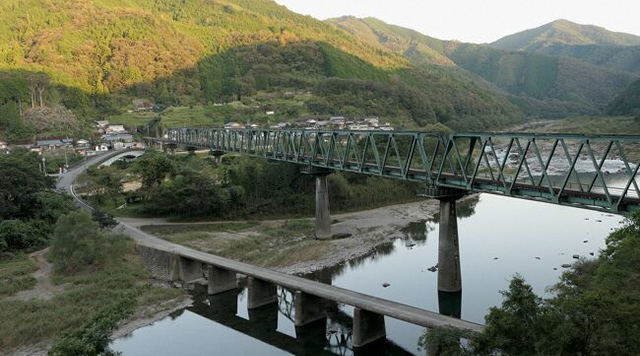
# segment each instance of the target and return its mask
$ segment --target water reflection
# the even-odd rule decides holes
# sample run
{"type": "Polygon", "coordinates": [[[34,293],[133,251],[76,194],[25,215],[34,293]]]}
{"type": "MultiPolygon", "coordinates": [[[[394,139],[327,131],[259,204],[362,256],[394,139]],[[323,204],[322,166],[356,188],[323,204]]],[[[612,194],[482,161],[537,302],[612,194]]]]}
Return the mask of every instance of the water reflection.
{"type": "MultiPolygon", "coordinates": [[[[266,306],[248,311],[248,320],[238,315],[238,309],[244,307],[243,302],[242,289],[213,296],[206,295],[206,288],[200,286],[193,291],[194,303],[187,310],[264,343],[268,344],[293,355],[369,355],[370,348],[356,349],[352,348],[352,317],[343,311],[339,305],[332,303],[327,306],[327,318],[301,327],[292,326],[295,318],[294,293],[284,288],[279,288],[279,303],[266,306]],[[293,335],[282,329],[290,329],[293,328],[293,335]]],[[[377,355],[413,355],[390,341],[383,341],[373,346],[377,355]]]]}

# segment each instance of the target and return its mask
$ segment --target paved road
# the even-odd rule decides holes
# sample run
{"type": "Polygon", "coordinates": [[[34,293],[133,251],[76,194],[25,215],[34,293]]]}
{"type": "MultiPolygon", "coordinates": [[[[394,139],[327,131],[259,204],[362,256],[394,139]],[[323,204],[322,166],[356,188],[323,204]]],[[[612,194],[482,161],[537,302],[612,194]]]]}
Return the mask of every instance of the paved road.
{"type": "MultiPolygon", "coordinates": [[[[395,302],[328,285],[264,268],[212,255],[166,241],[144,232],[133,226],[127,224],[126,219],[122,219],[116,228],[128,235],[140,245],[178,255],[184,258],[230,270],[278,285],[320,297],[326,299],[342,303],[425,327],[437,327],[448,326],[475,331],[482,331],[482,325],[445,316],[437,313],[395,302]]],[[[88,205],[78,199],[73,190],[72,183],[89,167],[123,152],[112,152],[90,160],[70,171],[60,178],[57,185],[58,189],[63,190],[75,197],[84,208],[92,209],[88,205]]]]}

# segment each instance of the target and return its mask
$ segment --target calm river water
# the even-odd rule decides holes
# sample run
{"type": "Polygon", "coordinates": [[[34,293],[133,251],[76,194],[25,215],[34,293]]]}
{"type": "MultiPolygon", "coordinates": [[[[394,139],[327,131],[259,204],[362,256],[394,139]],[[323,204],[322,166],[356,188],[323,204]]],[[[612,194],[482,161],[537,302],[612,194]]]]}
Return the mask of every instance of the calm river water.
{"type": "MultiPolygon", "coordinates": [[[[459,231],[463,290],[462,295],[437,295],[437,273],[428,270],[437,263],[438,223],[428,221],[415,222],[403,229],[406,236],[366,257],[308,277],[341,287],[427,309],[460,316],[464,319],[481,323],[490,307],[501,304],[502,298],[500,291],[506,289],[513,274],[520,273],[539,295],[549,296],[548,287],[557,281],[563,270],[562,265],[574,262],[573,255],[589,258],[601,249],[609,232],[620,225],[622,217],[597,212],[484,194],[465,206],[459,206],[459,231]]],[[[131,335],[114,341],[111,347],[127,356],[279,355],[352,355],[350,334],[352,307],[340,305],[330,306],[328,322],[296,330],[292,321],[291,292],[280,288],[279,306],[268,307],[249,313],[246,308],[246,289],[214,297],[207,297],[205,287],[194,289],[195,304],[151,325],[134,331],[131,335]]],[[[355,355],[424,355],[417,344],[425,329],[386,317],[387,341],[365,350],[356,350],[355,355]]]]}

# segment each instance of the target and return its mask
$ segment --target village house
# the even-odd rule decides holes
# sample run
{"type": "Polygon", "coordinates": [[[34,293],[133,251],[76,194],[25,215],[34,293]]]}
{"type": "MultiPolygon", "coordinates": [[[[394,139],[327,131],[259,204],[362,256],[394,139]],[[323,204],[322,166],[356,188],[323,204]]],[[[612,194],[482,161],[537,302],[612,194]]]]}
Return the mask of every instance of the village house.
{"type": "Polygon", "coordinates": [[[236,129],[245,128],[244,126],[238,123],[234,122],[227,122],[224,127],[227,128],[236,129]]]}
{"type": "Polygon", "coordinates": [[[364,121],[365,123],[373,127],[378,127],[379,125],[379,118],[377,117],[367,117],[369,118],[365,118],[364,121]]]}
{"type": "Polygon", "coordinates": [[[113,125],[109,125],[106,130],[106,134],[126,133],[126,129],[124,125],[119,124],[115,124],[113,125]]]}
{"type": "Polygon", "coordinates": [[[36,147],[31,151],[41,152],[47,150],[54,150],[66,148],[72,146],[73,140],[69,139],[51,139],[47,140],[40,140],[36,141],[36,147]]]}
{"type": "Polygon", "coordinates": [[[97,152],[101,152],[108,151],[109,149],[109,144],[105,143],[101,143],[95,147],[95,151],[97,152]]]}
{"type": "Polygon", "coordinates": [[[4,150],[8,148],[8,144],[6,142],[0,141],[0,150],[4,150]]]}
{"type": "Polygon", "coordinates": [[[150,111],[152,111],[154,107],[154,104],[148,100],[140,99],[134,99],[133,102],[134,109],[139,112],[150,111]]]}
{"type": "Polygon", "coordinates": [[[115,150],[120,150],[132,147],[136,146],[135,145],[133,136],[131,134],[124,132],[126,133],[118,133],[103,135],[103,139],[108,142],[108,146],[115,150]]]}

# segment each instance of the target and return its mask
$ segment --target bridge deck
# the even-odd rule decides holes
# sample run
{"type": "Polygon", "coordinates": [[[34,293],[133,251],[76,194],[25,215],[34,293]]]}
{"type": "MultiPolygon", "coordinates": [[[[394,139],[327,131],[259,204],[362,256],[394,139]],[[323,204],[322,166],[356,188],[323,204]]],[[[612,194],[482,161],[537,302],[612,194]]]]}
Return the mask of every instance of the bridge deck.
{"type": "Polygon", "coordinates": [[[248,276],[260,279],[283,287],[317,296],[329,300],[360,308],[366,310],[425,327],[441,327],[446,326],[479,332],[483,329],[483,325],[442,315],[437,313],[396,302],[379,298],[330,285],[256,266],[194,250],[180,245],[169,243],[164,240],[160,243],[152,236],[130,226],[124,225],[127,233],[135,239],[141,245],[200,262],[207,265],[211,265],[230,270],[248,276]]]}

